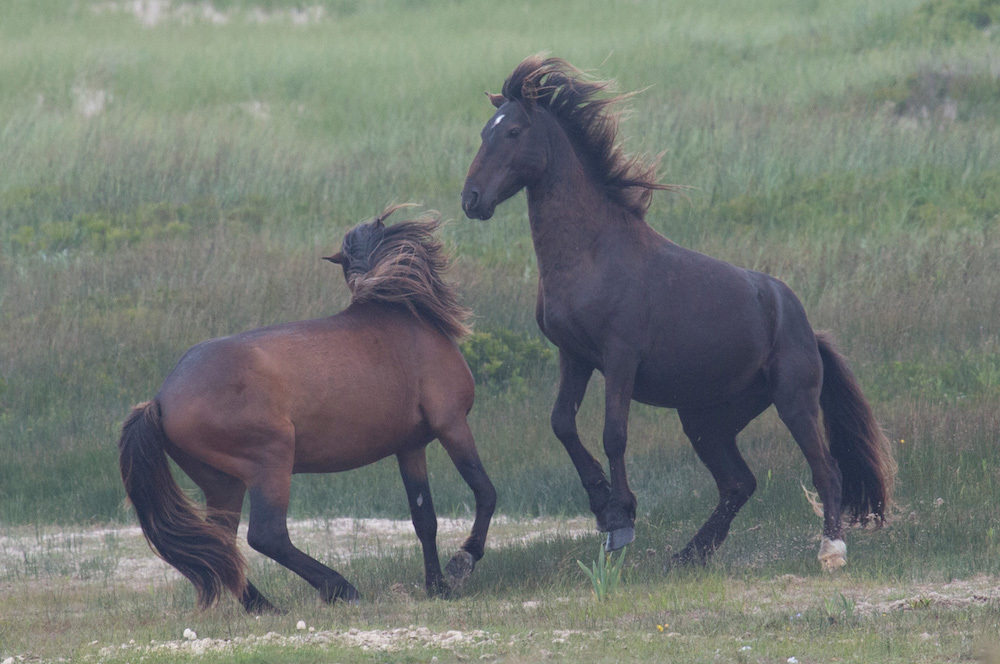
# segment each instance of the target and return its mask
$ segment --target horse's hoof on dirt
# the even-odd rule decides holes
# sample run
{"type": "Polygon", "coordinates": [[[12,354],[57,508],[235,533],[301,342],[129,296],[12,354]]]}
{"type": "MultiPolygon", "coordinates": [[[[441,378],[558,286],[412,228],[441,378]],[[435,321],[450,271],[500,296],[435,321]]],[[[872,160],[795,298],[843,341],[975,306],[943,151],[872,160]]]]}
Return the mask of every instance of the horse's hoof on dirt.
{"type": "Polygon", "coordinates": [[[609,531],[605,545],[605,551],[608,552],[616,551],[633,542],[635,538],[635,532],[633,527],[627,527],[609,531]]]}
{"type": "Polygon", "coordinates": [[[823,537],[818,557],[823,571],[828,572],[836,571],[846,565],[846,544],[841,539],[833,540],[823,537]]]}
{"type": "Polygon", "coordinates": [[[447,564],[445,568],[445,572],[448,584],[453,592],[459,590],[468,579],[475,567],[475,561],[472,555],[468,552],[464,550],[459,550],[447,564]]]}

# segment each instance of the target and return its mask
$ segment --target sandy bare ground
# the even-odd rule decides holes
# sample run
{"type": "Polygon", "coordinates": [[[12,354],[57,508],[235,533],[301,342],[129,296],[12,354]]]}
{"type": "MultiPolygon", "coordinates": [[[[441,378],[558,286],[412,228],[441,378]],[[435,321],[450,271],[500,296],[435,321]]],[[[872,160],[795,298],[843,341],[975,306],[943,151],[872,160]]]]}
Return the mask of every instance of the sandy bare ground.
{"type": "MultiPolygon", "coordinates": [[[[108,525],[88,528],[61,528],[53,526],[0,528],[0,582],[18,584],[56,577],[78,585],[103,584],[111,576],[117,582],[139,590],[182,579],[176,571],[152,553],[137,526],[108,525]]],[[[344,518],[289,520],[291,540],[302,550],[322,553],[324,559],[343,562],[357,556],[371,556],[401,548],[419,546],[410,520],[344,518]]],[[[499,516],[491,524],[488,547],[500,547],[553,538],[578,537],[596,534],[592,519],[582,517],[566,519],[545,518],[517,520],[499,516]]],[[[471,530],[472,520],[438,518],[438,542],[442,555],[452,555],[471,530]]],[[[246,552],[246,523],[240,525],[240,543],[246,552]]]]}
{"type": "MultiPolygon", "coordinates": [[[[183,580],[179,573],[153,554],[137,526],[107,525],[103,526],[62,528],[51,526],[0,527],[0,582],[9,587],[44,583],[51,578],[78,586],[105,586],[108,580],[135,589],[145,589],[183,580]]],[[[398,549],[419,547],[409,520],[344,518],[289,520],[291,540],[304,551],[321,552],[320,557],[335,564],[348,561],[355,557],[384,555],[398,549]]],[[[847,583],[842,592],[859,615],[934,607],[957,609],[1000,601],[1000,578],[988,574],[944,583],[910,583],[903,587],[874,587],[869,583],[855,590],[847,583]]],[[[493,520],[487,548],[499,548],[558,538],[598,537],[590,517],[518,519],[499,516],[493,520]]],[[[824,579],[839,587],[839,582],[830,576],[805,578],[787,574],[762,584],[748,585],[744,591],[758,610],[800,605],[803,593],[815,593],[817,584],[825,586],[824,579]]],[[[459,546],[471,529],[471,519],[439,519],[438,542],[442,556],[450,556],[459,546]]],[[[251,558],[258,555],[246,546],[246,524],[240,524],[240,544],[251,558]]]]}

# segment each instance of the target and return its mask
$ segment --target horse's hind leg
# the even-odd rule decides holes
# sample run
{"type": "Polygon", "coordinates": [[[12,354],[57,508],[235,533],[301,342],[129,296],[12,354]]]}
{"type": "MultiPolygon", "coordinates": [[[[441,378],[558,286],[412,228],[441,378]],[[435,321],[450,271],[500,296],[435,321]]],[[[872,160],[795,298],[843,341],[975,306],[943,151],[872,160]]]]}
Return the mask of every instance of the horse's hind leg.
{"type": "Polygon", "coordinates": [[[736,436],[748,423],[769,405],[766,399],[748,398],[736,403],[710,409],[683,409],[678,411],[685,433],[689,438],[698,456],[710,471],[718,487],[719,501],[709,518],[687,545],[674,558],[680,562],[685,563],[694,561],[705,562],[727,537],[732,521],[756,489],[756,479],[744,460],[736,444],[736,436]]]}
{"type": "Polygon", "coordinates": [[[327,602],[332,602],[339,598],[355,602],[360,596],[358,592],[343,576],[296,548],[290,541],[286,522],[289,500],[291,476],[290,468],[260,468],[261,481],[250,487],[250,520],[247,538],[251,547],[296,573],[318,590],[322,599],[327,602]]]}
{"type": "Polygon", "coordinates": [[[496,502],[496,492],[480,460],[475,444],[474,438],[466,420],[462,418],[453,428],[440,434],[439,438],[462,477],[473,491],[476,507],[475,519],[469,536],[462,545],[460,550],[450,560],[445,569],[452,590],[458,590],[472,572],[477,562],[483,557],[486,539],[496,502]]]}
{"type": "MultiPolygon", "coordinates": [[[[224,527],[236,540],[246,488],[244,483],[239,479],[216,469],[189,455],[172,444],[168,448],[169,454],[180,467],[199,487],[205,495],[207,511],[207,519],[224,527]]],[[[248,613],[279,612],[253,584],[248,581],[242,596],[238,598],[248,613]]]]}
{"type": "Polygon", "coordinates": [[[425,447],[398,454],[397,457],[401,475],[407,495],[413,525],[421,545],[424,559],[425,581],[427,592],[432,595],[440,595],[448,591],[441,571],[436,542],[437,521],[431,497],[428,479],[425,447]]]}
{"type": "MultiPolygon", "coordinates": [[[[238,527],[241,516],[242,505],[246,489],[244,484],[238,479],[228,476],[232,482],[227,486],[214,486],[207,490],[202,487],[205,494],[208,510],[208,519],[221,525],[231,532],[235,539],[237,535],[238,527]]],[[[251,614],[268,613],[278,613],[278,611],[254,585],[248,581],[243,594],[239,599],[246,611],[251,614]]]]}
{"type": "Polygon", "coordinates": [[[817,351],[806,352],[810,347],[803,344],[800,352],[786,352],[775,368],[773,380],[775,386],[774,403],[780,417],[801,449],[812,472],[812,480],[824,508],[823,538],[818,557],[824,570],[830,571],[846,565],[846,551],[841,520],[841,502],[842,490],[840,469],[825,444],[821,431],[819,415],[819,398],[822,373],[821,361],[817,351]]]}

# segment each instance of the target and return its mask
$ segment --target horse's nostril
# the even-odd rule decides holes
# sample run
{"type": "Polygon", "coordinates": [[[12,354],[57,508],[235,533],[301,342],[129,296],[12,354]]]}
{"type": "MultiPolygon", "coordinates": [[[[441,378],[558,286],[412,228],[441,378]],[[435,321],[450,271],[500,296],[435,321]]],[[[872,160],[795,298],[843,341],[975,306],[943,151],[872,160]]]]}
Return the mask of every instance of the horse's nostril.
{"type": "Polygon", "coordinates": [[[467,192],[464,203],[464,207],[467,212],[474,209],[479,199],[479,193],[477,189],[472,189],[467,192]]]}

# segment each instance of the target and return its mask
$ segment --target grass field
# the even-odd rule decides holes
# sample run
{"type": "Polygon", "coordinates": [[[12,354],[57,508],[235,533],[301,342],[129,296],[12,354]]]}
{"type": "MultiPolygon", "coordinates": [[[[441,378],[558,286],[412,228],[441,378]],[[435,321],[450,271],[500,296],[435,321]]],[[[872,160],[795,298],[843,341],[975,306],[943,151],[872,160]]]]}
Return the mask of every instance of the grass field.
{"type": "MultiPolygon", "coordinates": [[[[1000,550],[1000,54],[1000,11],[991,0],[897,0],[826,3],[784,0],[489,3],[479,0],[330,0],[309,5],[279,0],[203,3],[0,1],[0,538],[4,563],[0,570],[0,657],[134,662],[136,653],[100,650],[110,645],[175,639],[196,620],[198,634],[230,639],[273,631],[293,637],[296,615],[319,630],[483,630],[493,642],[450,650],[425,639],[414,651],[377,654],[383,662],[458,658],[620,660],[623,644],[638,661],[959,661],[986,657],[1000,639],[1000,550]],[[330,558],[370,600],[358,608],[317,606],[301,581],[257,557],[253,573],[291,614],[254,622],[227,605],[199,614],[188,584],[162,574],[143,587],[118,583],[125,561],[151,559],[148,549],[119,546],[117,535],[78,556],[73,547],[84,534],[132,525],[118,475],[115,442],[128,407],[151,396],[184,350],[201,340],[263,325],[335,313],[348,303],[341,273],[318,259],[338,246],[344,231],[392,202],[414,201],[442,212],[455,263],[451,274],[483,333],[514,333],[508,375],[482,378],[471,420],[485,465],[499,491],[498,510],[518,524],[588,516],[585,494],[547,422],[556,382],[554,361],[530,353],[544,347],[533,319],[536,276],[523,196],[506,203],[489,223],[465,220],[457,195],[491,108],[485,99],[524,56],[547,51],[635,91],[621,135],[629,151],[660,154],[662,181],[690,186],[684,195],[657,194],[647,220],[679,244],[781,277],[799,294],[816,328],[833,330],[896,448],[900,469],[896,511],[885,530],[848,533],[849,569],[836,577],[821,577],[814,557],[820,528],[798,485],[810,483],[806,464],[772,412],[758,419],[740,439],[760,487],[708,569],[664,571],[669,549],[683,546],[715,503],[715,488],[670,411],[633,407],[629,435],[630,479],[639,499],[638,536],[623,589],[607,602],[596,603],[575,560],[593,561],[599,538],[566,534],[489,550],[462,598],[449,602],[422,599],[416,545],[330,558]]],[[[345,475],[295,478],[292,512],[296,519],[407,518],[407,507],[395,463],[388,461],[345,475]]],[[[237,649],[237,661],[371,661],[372,653],[335,639],[333,644],[254,643],[237,649]]],[[[439,447],[431,446],[434,500],[442,517],[468,518],[472,496],[439,447]]],[[[598,452],[602,385],[597,377],[579,414],[584,441],[598,452]]],[[[143,652],[146,661],[173,661],[177,654],[143,652]]],[[[203,662],[223,654],[180,653],[203,662]]]]}

